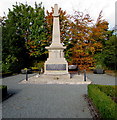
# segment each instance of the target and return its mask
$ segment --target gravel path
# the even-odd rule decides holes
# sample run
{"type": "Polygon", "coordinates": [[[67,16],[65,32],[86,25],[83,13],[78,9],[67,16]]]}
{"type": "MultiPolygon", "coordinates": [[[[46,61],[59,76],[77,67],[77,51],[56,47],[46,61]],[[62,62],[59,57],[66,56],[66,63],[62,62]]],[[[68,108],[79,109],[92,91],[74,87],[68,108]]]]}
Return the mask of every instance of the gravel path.
{"type": "MultiPolygon", "coordinates": [[[[44,85],[38,84],[39,85],[33,84],[17,84],[21,81],[25,79],[25,75],[20,74],[20,75],[13,76],[9,77],[3,79],[3,84],[9,85],[8,86],[8,91],[14,93],[16,93],[8,99],[4,101],[2,106],[3,118],[92,118],[92,117],[88,108],[87,102],[84,99],[83,95],[86,94],[87,94],[87,85],[67,85],[47,84],[42,84],[44,85]]],[[[91,74],[87,74],[87,77],[91,80],[96,84],[109,84],[113,85],[115,82],[114,83],[115,78],[111,76],[104,74],[105,75],[91,74]]],[[[29,76],[33,76],[33,73],[32,75],[29,76]]]]}

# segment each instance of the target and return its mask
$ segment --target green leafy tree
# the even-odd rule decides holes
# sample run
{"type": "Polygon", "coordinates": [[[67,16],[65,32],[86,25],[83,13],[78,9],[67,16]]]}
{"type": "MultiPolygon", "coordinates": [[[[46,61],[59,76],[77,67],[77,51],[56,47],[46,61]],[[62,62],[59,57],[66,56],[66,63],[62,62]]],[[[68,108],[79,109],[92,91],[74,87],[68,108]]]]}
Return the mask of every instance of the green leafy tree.
{"type": "Polygon", "coordinates": [[[7,67],[3,67],[3,72],[4,71],[11,71],[15,72],[20,70],[21,68],[26,67],[29,65],[31,58],[35,59],[36,58],[42,58],[42,55],[43,57],[45,51],[45,47],[47,43],[46,40],[45,23],[44,7],[42,7],[42,3],[39,4],[35,3],[35,8],[31,7],[30,5],[19,3],[19,6],[16,2],[16,5],[13,5],[13,10],[10,10],[9,8],[9,12],[6,21],[5,19],[5,23],[3,26],[3,51],[2,49],[3,57],[3,66],[7,66],[7,67]],[[5,70],[4,69],[5,68],[5,70]]]}
{"type": "Polygon", "coordinates": [[[95,54],[94,58],[95,58],[96,65],[100,65],[106,69],[116,70],[117,68],[116,64],[117,66],[117,51],[116,50],[117,46],[116,41],[117,43],[117,36],[112,33],[115,31],[111,30],[108,30],[107,38],[104,42],[103,46],[102,51],[99,52],[95,54]]]}
{"type": "Polygon", "coordinates": [[[104,56],[104,62],[107,68],[108,67],[110,69],[115,70],[116,69],[117,71],[117,50],[116,52],[117,44],[117,36],[116,35],[112,35],[109,39],[109,41],[108,39],[105,43],[104,51],[103,49],[102,53],[104,56]]]}
{"type": "Polygon", "coordinates": [[[45,46],[47,46],[48,42],[46,38],[45,20],[44,7],[42,9],[41,5],[43,4],[36,5],[38,4],[35,4],[35,9],[32,9],[31,7],[30,13],[31,14],[26,16],[30,17],[29,21],[28,25],[29,24],[28,28],[25,32],[24,36],[26,40],[26,46],[29,52],[30,56],[40,58],[45,57],[43,56],[47,54],[46,53],[45,46]]]}
{"type": "Polygon", "coordinates": [[[3,64],[2,68],[3,72],[12,72],[19,71],[20,67],[24,66],[25,62],[26,58],[25,60],[26,56],[28,58],[26,53],[25,44],[24,46],[25,42],[24,39],[18,34],[16,33],[17,29],[17,27],[15,25],[16,23],[13,12],[9,12],[10,15],[8,15],[8,19],[5,20],[5,23],[3,27],[2,28],[2,49],[3,47],[2,52],[2,60],[3,64]]]}

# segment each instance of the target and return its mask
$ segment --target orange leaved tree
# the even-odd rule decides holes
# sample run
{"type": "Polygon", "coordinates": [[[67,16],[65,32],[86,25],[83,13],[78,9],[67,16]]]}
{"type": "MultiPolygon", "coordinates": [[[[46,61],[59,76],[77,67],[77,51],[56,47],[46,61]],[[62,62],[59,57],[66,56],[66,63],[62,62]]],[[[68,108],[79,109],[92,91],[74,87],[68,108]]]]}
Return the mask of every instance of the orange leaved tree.
{"type": "Polygon", "coordinates": [[[95,53],[98,52],[100,52],[102,50],[103,42],[104,41],[106,40],[106,34],[108,27],[108,22],[104,20],[102,20],[102,12],[100,12],[99,16],[96,23],[94,24],[93,25],[93,21],[90,17],[89,14],[85,14],[85,15],[81,12],[77,12],[76,10],[75,15],[69,17],[71,18],[73,22],[70,25],[70,35],[71,39],[70,44],[71,42],[71,47],[68,51],[68,54],[70,54],[70,64],[77,64],[80,70],[81,69],[89,69],[89,67],[93,67],[95,62],[93,58],[95,53]]]}

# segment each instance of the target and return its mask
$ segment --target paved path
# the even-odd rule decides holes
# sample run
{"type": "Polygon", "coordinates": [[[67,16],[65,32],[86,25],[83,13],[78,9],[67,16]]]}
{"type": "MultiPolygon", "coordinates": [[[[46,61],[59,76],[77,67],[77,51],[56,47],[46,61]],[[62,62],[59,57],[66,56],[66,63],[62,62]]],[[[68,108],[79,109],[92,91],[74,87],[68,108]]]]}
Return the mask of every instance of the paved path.
{"type": "Polygon", "coordinates": [[[46,85],[24,84],[18,84],[19,82],[25,78],[25,76],[20,75],[16,75],[16,76],[4,78],[3,81],[4,84],[8,85],[9,91],[10,92],[15,92],[15,94],[11,97],[5,101],[3,103],[3,118],[90,118],[92,117],[88,109],[87,103],[84,99],[83,95],[86,94],[87,94],[87,85],[60,85],[50,84],[46,85]]]}
{"type": "Polygon", "coordinates": [[[3,102],[3,117],[18,118],[90,118],[91,116],[89,110],[88,110],[86,101],[84,101],[83,94],[87,93],[86,92],[86,86],[82,85],[81,86],[75,85],[31,85],[29,86],[25,86],[25,89],[23,89],[18,93],[13,96],[7,100],[3,102]]]}
{"type": "MultiPolygon", "coordinates": [[[[48,84],[43,85],[29,84],[17,84],[26,77],[24,76],[26,75],[15,75],[17,76],[8,77],[3,79],[3,84],[9,85],[8,86],[9,93],[10,92],[15,92],[15,94],[11,97],[3,102],[3,106],[2,104],[3,110],[3,118],[92,118],[92,117],[89,111],[87,103],[84,99],[83,95],[86,94],[87,94],[87,85],[64,85],[48,84]]],[[[90,78],[94,83],[105,84],[108,82],[109,84],[113,84],[114,77],[109,76],[105,75],[98,75],[100,76],[93,74],[87,74],[88,78],[90,78]],[[109,81],[110,79],[110,83],[109,81]]]]}
{"type": "Polygon", "coordinates": [[[88,73],[87,76],[92,82],[94,84],[108,85],[115,85],[116,84],[117,86],[117,82],[114,81],[117,79],[117,78],[114,77],[106,74],[98,74],[88,73]]]}

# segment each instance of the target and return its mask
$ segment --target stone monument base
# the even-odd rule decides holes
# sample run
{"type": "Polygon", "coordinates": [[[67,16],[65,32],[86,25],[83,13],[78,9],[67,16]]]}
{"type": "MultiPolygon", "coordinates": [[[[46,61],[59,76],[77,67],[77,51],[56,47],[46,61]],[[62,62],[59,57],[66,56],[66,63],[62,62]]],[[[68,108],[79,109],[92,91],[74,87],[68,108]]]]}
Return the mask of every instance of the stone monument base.
{"type": "Polygon", "coordinates": [[[44,74],[40,77],[45,78],[46,78],[49,79],[47,78],[59,80],[60,79],[70,79],[70,74],[44,74]]]}
{"type": "Polygon", "coordinates": [[[38,74],[34,76],[29,78],[28,81],[24,80],[19,83],[20,84],[75,84],[73,85],[82,84],[90,84],[93,82],[89,79],[87,77],[85,82],[84,80],[84,76],[85,75],[81,74],[80,75],[74,74],[70,79],[68,74],[62,75],[57,75],[59,76],[55,75],[46,75],[42,74],[40,75],[38,74]]]}

